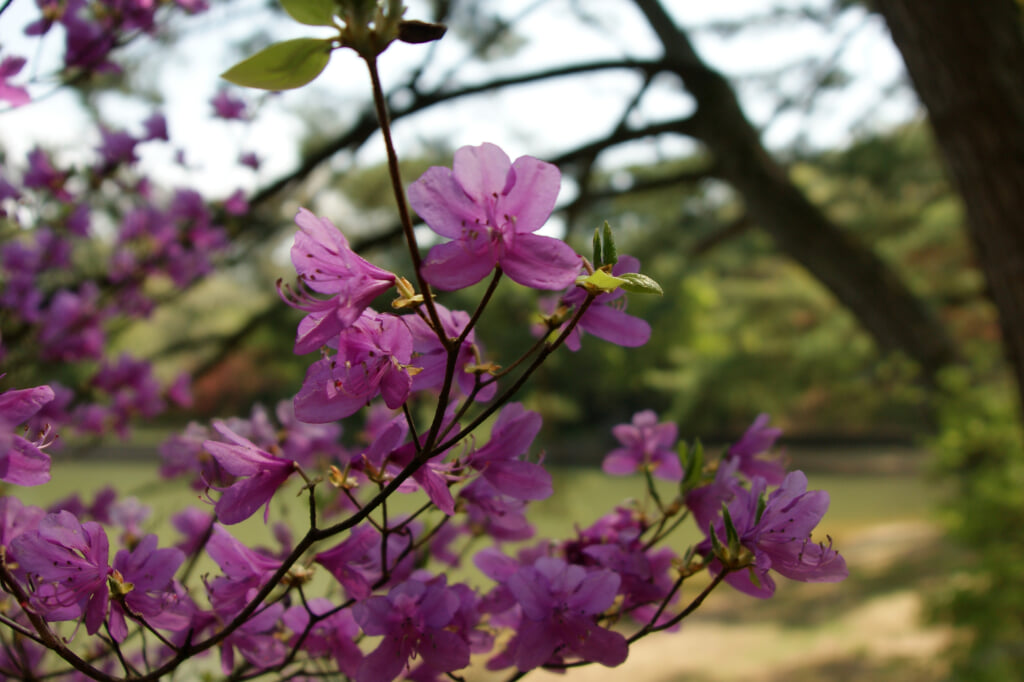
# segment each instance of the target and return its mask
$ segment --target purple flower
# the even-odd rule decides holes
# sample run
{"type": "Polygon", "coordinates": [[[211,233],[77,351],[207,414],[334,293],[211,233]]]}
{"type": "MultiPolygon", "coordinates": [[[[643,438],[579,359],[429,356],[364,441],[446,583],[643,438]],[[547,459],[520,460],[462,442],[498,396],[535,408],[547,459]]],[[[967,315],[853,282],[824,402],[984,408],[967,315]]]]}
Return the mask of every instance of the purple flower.
{"type": "Polygon", "coordinates": [[[785,475],[785,466],[780,457],[768,458],[762,458],[757,456],[769,451],[782,433],[781,429],[768,427],[769,415],[761,413],[743,435],[740,440],[730,447],[728,455],[739,460],[738,469],[750,478],[757,476],[764,478],[769,485],[779,485],[785,475]]]}
{"type": "Polygon", "coordinates": [[[224,574],[211,580],[207,585],[211,604],[220,614],[232,614],[244,607],[251,591],[260,589],[270,579],[282,563],[279,559],[249,548],[235,538],[220,524],[215,524],[211,535],[206,547],[207,553],[217,564],[224,574]]]}
{"type": "Polygon", "coordinates": [[[184,559],[184,554],[177,548],[157,549],[158,540],[156,535],[150,534],[143,538],[133,550],[122,549],[116,554],[113,566],[116,582],[124,592],[121,600],[113,600],[110,617],[110,631],[115,641],[123,641],[127,635],[126,614],[143,619],[151,626],[176,631],[186,628],[191,623],[192,605],[188,600],[182,600],[173,588],[173,577],[184,559]]]}
{"type": "Polygon", "coordinates": [[[17,107],[28,103],[31,99],[26,89],[21,87],[13,86],[7,82],[9,78],[18,74],[26,63],[26,61],[23,57],[9,56],[4,58],[0,65],[0,100],[6,101],[14,107],[17,107]]]}
{"type": "Polygon", "coordinates": [[[532,288],[558,290],[571,285],[580,271],[581,260],[568,245],[554,238],[532,234],[545,224],[553,208],[559,191],[560,175],[557,167],[525,155],[512,163],[504,152],[493,144],[486,143],[478,147],[464,146],[454,153],[453,168],[432,167],[410,186],[408,192],[410,204],[432,230],[454,241],[432,247],[423,265],[423,276],[433,285],[442,290],[456,290],[478,282],[498,266],[514,281],[532,288]]]}
{"type": "Polygon", "coordinates": [[[517,459],[526,453],[541,427],[542,418],[539,413],[527,410],[519,403],[510,403],[503,408],[492,429],[488,443],[474,451],[467,457],[467,464],[478,471],[498,492],[515,499],[534,500],[547,499],[553,492],[550,474],[539,464],[517,459]]]}
{"type": "Polygon", "coordinates": [[[678,432],[676,424],[667,422],[659,424],[657,414],[649,409],[635,414],[631,424],[619,424],[613,428],[613,433],[622,446],[607,454],[602,466],[605,472],[612,475],[627,475],[639,469],[649,470],[653,475],[667,480],[678,481],[682,479],[683,473],[679,458],[674,450],[678,432]]]}
{"type": "Polygon", "coordinates": [[[628,644],[622,634],[600,627],[595,618],[613,605],[620,583],[619,575],[607,570],[588,571],[581,566],[568,564],[557,558],[541,557],[530,566],[523,566],[505,582],[523,610],[515,641],[509,644],[514,650],[514,663],[520,671],[527,671],[543,665],[555,655],[570,654],[608,666],[617,666],[627,658],[628,644]]]}
{"type": "MultiPolygon", "coordinates": [[[[433,328],[421,317],[413,315],[403,317],[413,336],[414,342],[414,356],[410,365],[420,368],[420,372],[413,376],[412,390],[442,389],[447,360],[447,353],[433,328]]],[[[478,364],[482,351],[476,343],[475,331],[471,330],[459,349],[455,366],[455,377],[459,387],[466,396],[470,395],[476,383],[476,374],[466,371],[467,367],[478,364]]],[[[465,311],[451,311],[439,304],[435,304],[444,334],[450,339],[457,339],[471,319],[465,311]]],[[[492,383],[476,394],[476,400],[489,401],[494,395],[498,384],[492,383]]]]}
{"type": "Polygon", "coordinates": [[[47,619],[53,621],[72,620],[83,616],[88,634],[96,634],[105,619],[109,605],[107,578],[112,570],[108,563],[109,545],[106,534],[97,522],[80,523],[70,512],[62,511],[44,517],[40,522],[38,531],[25,533],[12,541],[12,550],[21,568],[31,576],[36,588],[32,596],[32,606],[47,619]]]}
{"type": "MultiPolygon", "coordinates": [[[[753,562],[747,569],[729,573],[724,579],[741,592],[760,598],[771,597],[776,586],[768,570],[774,571],[790,579],[805,582],[839,582],[849,575],[844,559],[830,545],[812,543],[811,534],[829,506],[829,494],[824,491],[806,491],[807,479],[801,470],[787,474],[780,487],[769,494],[763,508],[758,516],[759,502],[767,487],[764,478],[755,477],[749,490],[740,489],[727,508],[742,546],[753,553],[753,562]]],[[[713,530],[724,544],[726,536],[724,522],[720,517],[713,530]]],[[[708,567],[714,573],[722,572],[722,563],[716,558],[708,567]]],[[[710,549],[711,544],[708,539],[699,547],[704,551],[710,549]]]]}
{"type": "Polygon", "coordinates": [[[212,425],[222,437],[228,439],[230,443],[208,440],[203,443],[204,449],[211,454],[226,471],[240,478],[223,492],[215,507],[219,519],[229,525],[241,522],[248,518],[261,506],[265,505],[264,522],[268,519],[270,501],[276,491],[295,470],[294,462],[276,456],[257,447],[254,443],[234,433],[222,422],[217,421],[212,425]]]}
{"type": "Polygon", "coordinates": [[[300,324],[294,352],[298,354],[308,353],[324,345],[344,329],[354,324],[374,299],[395,284],[395,275],[373,265],[353,252],[346,238],[329,220],[318,218],[307,209],[300,209],[295,221],[299,227],[291,253],[292,262],[299,275],[300,288],[293,292],[286,287],[282,292],[282,298],[291,306],[309,313],[300,324]],[[331,296],[325,300],[314,298],[306,289],[331,296]]]}
{"type": "Polygon", "coordinates": [[[311,624],[311,614],[319,616],[334,609],[336,605],[326,598],[315,598],[309,600],[308,604],[301,604],[290,607],[283,615],[283,623],[295,634],[290,645],[295,646],[301,634],[307,633],[301,645],[304,651],[314,658],[333,658],[340,672],[349,677],[354,677],[363,658],[363,654],[354,641],[360,631],[349,610],[339,611],[325,618],[321,618],[311,624]]]}
{"type": "Polygon", "coordinates": [[[249,204],[246,198],[246,192],[242,189],[238,189],[224,200],[224,209],[229,215],[236,216],[240,216],[246,214],[249,209],[249,204]]]}
{"type": "Polygon", "coordinates": [[[388,682],[396,678],[406,666],[410,658],[419,655],[430,668],[439,672],[453,671],[469,666],[470,650],[467,640],[448,629],[460,606],[460,598],[456,592],[444,585],[443,581],[426,583],[415,580],[409,580],[393,588],[387,596],[375,596],[353,606],[353,615],[366,634],[372,636],[384,636],[380,645],[363,660],[356,676],[357,682],[388,682]]]}
{"type": "Polygon", "coordinates": [[[255,171],[259,170],[263,160],[254,152],[250,151],[249,152],[245,152],[240,155],[238,161],[240,164],[248,167],[255,171]]]}
{"type": "MultiPolygon", "coordinates": [[[[361,525],[352,529],[350,536],[333,548],[316,555],[315,560],[323,566],[339,581],[351,598],[362,600],[370,596],[375,585],[385,573],[382,567],[381,534],[371,526],[361,525]]],[[[407,551],[412,541],[410,536],[392,533],[388,536],[386,553],[388,558],[387,572],[392,583],[403,580],[411,574],[414,568],[415,554],[407,551]]]]}
{"type": "Polygon", "coordinates": [[[171,518],[171,522],[175,529],[185,537],[176,545],[186,556],[190,556],[200,550],[208,539],[208,534],[212,533],[212,526],[214,519],[212,514],[194,507],[190,507],[176,514],[171,518]]]}
{"type": "Polygon", "coordinates": [[[242,100],[231,96],[227,90],[221,89],[211,101],[214,111],[215,117],[227,120],[244,120],[246,117],[246,103],[242,100]]]}
{"type": "Polygon", "coordinates": [[[14,497],[0,497],[0,547],[10,548],[11,542],[16,538],[27,532],[37,530],[41,519],[47,514],[44,510],[38,507],[23,505],[19,499],[14,497]]]}
{"type": "Polygon", "coordinates": [[[50,440],[49,429],[42,430],[31,440],[13,433],[15,427],[29,420],[56,396],[54,392],[48,385],[33,388],[7,391],[0,395],[0,480],[23,486],[31,486],[43,484],[50,480],[50,457],[41,450],[50,440]]]}
{"type": "Polygon", "coordinates": [[[734,457],[719,461],[715,473],[715,477],[710,483],[695,488],[686,494],[685,503],[694,515],[694,519],[698,527],[703,530],[707,529],[710,523],[720,516],[723,503],[727,503],[734,498],[737,493],[744,490],[736,474],[739,463],[739,458],[734,457]]]}
{"type": "Polygon", "coordinates": [[[139,141],[125,131],[112,131],[105,129],[101,129],[102,142],[98,150],[101,157],[101,172],[106,172],[121,164],[130,165],[138,161],[138,157],[135,152],[135,148],[139,141]]]}
{"type": "Polygon", "coordinates": [[[58,172],[53,165],[47,153],[36,146],[28,155],[29,166],[23,177],[22,181],[25,187],[49,190],[59,201],[69,202],[73,197],[63,188],[69,174],[65,172],[58,172]]]}
{"type": "MultiPolygon", "coordinates": [[[[646,321],[625,313],[626,301],[625,291],[620,288],[612,292],[598,295],[582,316],[574,329],[566,340],[566,346],[574,352],[580,350],[582,335],[586,332],[611,343],[625,347],[637,347],[645,345],[649,340],[651,332],[650,326],[646,321]]],[[[639,272],[639,261],[632,256],[621,255],[612,270],[613,275],[639,272]]],[[[573,287],[563,294],[560,300],[561,305],[571,308],[579,307],[586,298],[586,292],[582,289],[573,287]]]]}
{"type": "Polygon", "coordinates": [[[157,140],[169,141],[169,137],[166,118],[161,112],[154,112],[151,116],[144,121],[143,124],[145,131],[144,141],[157,140]]]}
{"type": "Polygon", "coordinates": [[[468,517],[468,524],[475,534],[486,534],[500,541],[515,541],[528,539],[534,535],[534,528],[526,518],[526,501],[503,494],[484,478],[480,476],[459,490],[459,498],[468,517]]]}
{"type": "Polygon", "coordinates": [[[41,321],[39,339],[42,357],[48,360],[71,361],[99,359],[102,355],[105,336],[101,324],[106,313],[99,308],[100,292],[94,283],[86,282],[77,293],[67,290],[61,290],[56,293],[41,321]]]}
{"type": "Polygon", "coordinates": [[[409,396],[412,381],[407,369],[412,355],[413,339],[406,325],[397,317],[366,310],[356,322],[342,331],[337,340],[338,354],[318,360],[309,368],[302,387],[295,399],[295,415],[300,420],[313,423],[325,423],[352,415],[380,394],[389,408],[395,409],[401,406],[409,396]]]}

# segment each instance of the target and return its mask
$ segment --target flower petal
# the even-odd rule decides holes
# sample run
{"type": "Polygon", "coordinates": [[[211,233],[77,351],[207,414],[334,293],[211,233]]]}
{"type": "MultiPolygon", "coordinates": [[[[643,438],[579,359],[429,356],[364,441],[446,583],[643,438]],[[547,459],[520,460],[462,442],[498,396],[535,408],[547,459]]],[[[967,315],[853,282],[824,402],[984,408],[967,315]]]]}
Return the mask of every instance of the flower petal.
{"type": "Polygon", "coordinates": [[[494,254],[487,243],[480,244],[469,240],[459,240],[434,246],[423,263],[422,272],[426,280],[436,288],[447,291],[455,290],[470,286],[481,280],[493,270],[496,260],[494,254]]]}
{"type": "Polygon", "coordinates": [[[573,285],[579,272],[581,263],[580,258],[568,244],[555,238],[531,234],[517,234],[512,248],[507,250],[499,260],[499,264],[509,277],[518,283],[533,288],[547,290],[561,290],[573,285]]]}

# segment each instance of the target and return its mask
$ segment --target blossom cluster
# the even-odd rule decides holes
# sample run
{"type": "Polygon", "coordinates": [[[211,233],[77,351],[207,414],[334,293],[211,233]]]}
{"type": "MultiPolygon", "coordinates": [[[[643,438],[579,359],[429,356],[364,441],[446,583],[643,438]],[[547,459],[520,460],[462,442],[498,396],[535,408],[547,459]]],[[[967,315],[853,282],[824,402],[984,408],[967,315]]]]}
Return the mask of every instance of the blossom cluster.
{"type": "MultiPolygon", "coordinates": [[[[0,678],[156,680],[186,673],[229,679],[345,679],[367,682],[455,679],[473,663],[517,677],[535,668],[622,664],[633,642],[653,632],[674,628],[721,582],[758,598],[771,596],[778,576],[801,581],[843,580],[846,563],[830,544],[811,539],[829,501],[772,451],[780,434],[763,415],[717,459],[679,441],[678,427],[646,409],[612,430],[620,445],[607,453],[602,469],[611,476],[642,474],[643,502],[623,503],[566,539],[538,538],[528,508],[557,491],[537,445],[543,417],[514,396],[554,352],[580,350],[587,335],[628,348],[644,346],[652,332],[646,322],[626,312],[629,295],[661,291],[633,256],[617,254],[609,227],[596,237],[593,262],[556,237],[541,234],[560,196],[560,171],[530,155],[514,159],[487,143],[456,150],[451,167],[431,167],[403,193],[393,177],[413,269],[406,277],[365,260],[330,220],[300,208],[291,256],[297,280],[276,285],[283,303],[303,313],[295,332],[294,354],[314,354],[298,392],[271,412],[257,405],[249,416],[194,423],[162,443],[163,478],[188,480],[199,502],[170,516],[176,538],[158,537],[156,514],[142,501],[107,487],[88,500],[76,493],[45,508],[25,504],[15,495],[0,496],[0,606],[0,678]],[[502,279],[546,293],[536,310],[535,342],[517,358],[491,358],[476,328],[502,279]],[[448,308],[437,295],[487,282],[475,311],[448,308]],[[247,541],[236,526],[261,515],[274,540],[270,547],[247,541]],[[406,204],[438,235],[435,243],[421,255],[406,204]],[[694,601],[682,603],[683,582],[707,570],[710,582],[694,601]],[[685,547],[675,530],[691,517],[704,539],[685,547]],[[297,492],[307,509],[301,526],[282,508],[297,492]],[[455,580],[474,571],[480,580],[455,580]]],[[[170,143],[166,119],[154,112],[137,133],[104,128],[91,162],[74,166],[38,147],[19,166],[0,167],[0,225],[12,235],[0,247],[0,361],[27,377],[55,367],[76,378],[75,387],[33,381],[0,393],[0,481],[16,487],[47,484],[57,428],[124,433],[133,420],[153,418],[170,402],[188,403],[187,378],[162,387],[147,361],[109,351],[112,323],[143,318],[154,309],[153,281],[183,291],[208,273],[228,244],[227,222],[249,210],[241,192],[213,206],[192,188],[160,193],[138,167],[140,146],[170,143]]],[[[167,11],[203,12],[203,0],[39,2],[40,18],[25,29],[30,36],[62,32],[65,77],[116,71],[115,50],[135,37],[156,34],[167,11]]],[[[313,40],[312,59],[322,61],[326,48],[361,45],[363,58],[384,49],[370,38],[441,27],[400,20],[399,2],[377,7],[372,32],[354,21],[375,3],[288,1],[283,8],[301,21],[340,29],[338,41],[313,40]]],[[[0,98],[15,107],[29,103],[35,85],[22,79],[24,59],[7,54],[0,62],[0,98]]],[[[250,119],[247,102],[222,89],[210,102],[212,115],[229,122],[250,119]]],[[[301,38],[268,48],[269,54],[311,44],[301,38]]],[[[257,171],[260,158],[244,151],[238,163],[257,171]]]]}
{"type": "MultiPolygon", "coordinates": [[[[384,682],[395,679],[440,680],[480,659],[491,670],[525,671],[589,662],[615,667],[627,658],[632,640],[676,625],[691,609],[680,601],[682,582],[703,570],[754,597],[771,596],[777,575],[800,581],[837,581],[846,576],[845,562],[829,543],[815,543],[811,534],[828,506],[828,493],[814,491],[771,450],[780,433],[763,415],[716,461],[678,441],[678,428],[648,409],[612,430],[620,445],[607,454],[603,468],[611,475],[645,474],[648,502],[619,506],[565,540],[537,539],[527,511],[530,503],[553,495],[553,481],[534,445],[542,415],[511,399],[513,387],[562,344],[580,348],[580,331],[630,347],[645,343],[649,328],[623,311],[624,293],[591,284],[595,266],[553,238],[533,235],[552,211],[560,180],[557,169],[529,156],[511,162],[499,148],[487,145],[458,151],[453,169],[432,168],[408,189],[412,207],[447,241],[433,248],[422,264],[423,290],[358,256],[334,224],[302,208],[291,256],[299,281],[278,287],[284,302],[305,313],[294,338],[296,354],[317,353],[296,396],[270,413],[259,407],[249,416],[192,425],[162,445],[165,477],[187,477],[208,505],[183,510],[171,519],[180,539],[168,546],[149,531],[146,505],[108,490],[88,505],[76,496],[45,510],[0,497],[1,584],[18,599],[7,619],[21,632],[38,634],[2,651],[0,672],[25,678],[47,675],[46,636],[57,623],[84,625],[90,659],[59,651],[79,671],[132,678],[143,670],[155,676],[216,650],[224,676],[275,671],[293,680],[320,677],[327,671],[360,682],[384,682]],[[558,314],[543,314],[542,340],[506,371],[490,360],[474,332],[478,314],[447,309],[428,288],[458,289],[503,272],[519,284],[558,292],[558,314]],[[276,518],[275,499],[296,486],[309,498],[309,528],[299,537],[276,518]],[[228,528],[261,511],[265,525],[273,517],[277,548],[250,547],[228,528]],[[690,548],[679,546],[672,531],[689,515],[707,538],[690,548]],[[470,562],[490,583],[456,582],[445,577],[470,562]],[[192,567],[201,555],[218,568],[191,585],[192,567]],[[388,511],[392,494],[415,499],[414,512],[388,511]],[[655,477],[675,484],[675,499],[664,503],[653,485],[655,477]],[[330,576],[322,594],[310,595],[316,572],[330,576]],[[394,287],[393,313],[373,307],[394,287]]],[[[49,431],[37,421],[56,393],[44,386],[0,394],[4,480],[21,486],[47,480],[49,431]]],[[[133,365],[127,359],[103,371],[103,387],[132,386],[133,365]]],[[[640,269],[637,260],[626,256],[604,266],[611,276],[640,269]]]]}
{"type": "MultiPolygon", "coordinates": [[[[183,372],[173,383],[161,382],[148,360],[112,349],[111,331],[151,316],[166,288],[182,292],[210,274],[229,249],[229,223],[249,210],[241,189],[220,202],[211,202],[194,188],[160,189],[138,164],[143,149],[172,146],[167,119],[156,110],[130,130],[101,126],[91,156],[72,159],[37,145],[21,158],[8,154],[0,160],[0,361],[24,383],[46,381],[54,394],[35,420],[53,427],[72,426],[77,432],[98,435],[113,431],[125,435],[132,420],[153,418],[171,406],[186,407],[191,404],[189,377],[183,372]]],[[[193,0],[159,3],[130,0],[111,2],[40,2],[38,17],[23,28],[27,37],[45,41],[63,40],[62,78],[83,82],[93,75],[119,70],[114,56],[130,41],[158,36],[175,14],[204,12],[208,4],[193,0]]],[[[0,98],[13,106],[26,105],[40,89],[35,81],[18,81],[26,61],[20,56],[0,55],[0,98]]],[[[247,118],[245,102],[223,90],[211,100],[211,114],[227,120],[247,118]]],[[[238,162],[257,170],[260,161],[253,152],[244,152],[238,162]]],[[[182,151],[177,150],[176,163],[186,166],[182,151]]]]}

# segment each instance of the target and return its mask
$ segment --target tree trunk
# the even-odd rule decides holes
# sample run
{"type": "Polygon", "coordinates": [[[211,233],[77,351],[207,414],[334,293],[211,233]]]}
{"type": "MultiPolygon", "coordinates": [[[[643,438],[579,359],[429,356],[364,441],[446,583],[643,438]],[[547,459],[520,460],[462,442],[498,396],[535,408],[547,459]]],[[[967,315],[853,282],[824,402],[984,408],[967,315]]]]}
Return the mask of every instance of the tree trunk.
{"type": "Polygon", "coordinates": [[[751,219],[774,237],[780,248],[806,268],[854,314],[883,350],[899,349],[918,362],[929,381],[937,370],[957,359],[954,345],[943,326],[919,298],[915,297],[891,269],[873,251],[838,228],[790,181],[786,170],[771,157],[761,144],[759,134],[746,118],[728,81],[699,58],[686,33],[676,26],[657,0],[635,0],[662,43],[666,57],[698,103],[690,131],[715,155],[715,174],[728,182],[742,195],[751,219]]]}
{"type": "Polygon", "coordinates": [[[953,181],[965,204],[969,230],[993,300],[998,310],[1006,353],[1016,375],[1022,406],[1024,410],[1024,27],[1021,20],[1021,6],[1013,0],[876,0],[877,8],[885,18],[919,96],[926,108],[953,181]]]}

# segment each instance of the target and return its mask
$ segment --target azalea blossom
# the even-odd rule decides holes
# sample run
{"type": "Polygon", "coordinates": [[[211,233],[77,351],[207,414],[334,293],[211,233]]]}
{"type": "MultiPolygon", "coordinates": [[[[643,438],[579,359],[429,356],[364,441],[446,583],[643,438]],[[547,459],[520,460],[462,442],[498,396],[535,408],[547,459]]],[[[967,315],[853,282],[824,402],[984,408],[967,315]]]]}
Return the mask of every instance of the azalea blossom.
{"type": "Polygon", "coordinates": [[[557,558],[541,557],[531,565],[522,567],[507,579],[506,585],[520,605],[522,616],[515,638],[509,643],[517,669],[527,671],[543,665],[556,655],[570,654],[608,666],[617,666],[626,660],[628,645],[623,635],[596,624],[596,616],[612,606],[620,584],[620,576],[611,571],[600,569],[590,571],[557,558]]]}
{"type": "Polygon", "coordinates": [[[365,658],[359,668],[356,678],[359,682],[388,682],[398,676],[411,658],[418,655],[433,671],[448,672],[466,667],[470,661],[470,648],[466,639],[448,628],[460,607],[461,601],[457,593],[446,586],[442,579],[427,583],[411,579],[394,587],[386,596],[374,596],[353,606],[353,616],[368,636],[384,636],[378,647],[365,658]]]}
{"type": "Polygon", "coordinates": [[[96,522],[80,523],[71,512],[63,511],[43,517],[37,530],[24,533],[12,541],[11,548],[17,562],[36,586],[32,599],[32,606],[49,621],[73,620],[83,617],[89,635],[97,632],[106,618],[110,600],[107,578],[113,570],[109,564],[109,541],[102,527],[96,522]]]}
{"type": "Polygon", "coordinates": [[[683,473],[679,458],[674,449],[678,434],[678,427],[673,422],[659,423],[656,413],[649,409],[635,414],[630,424],[619,424],[613,428],[613,433],[623,447],[618,448],[607,454],[601,468],[610,475],[627,475],[639,469],[649,469],[653,475],[667,480],[678,481],[682,479],[683,473]]]}
{"type": "Polygon", "coordinates": [[[452,168],[432,167],[410,186],[408,192],[410,205],[432,230],[452,241],[432,247],[423,265],[422,273],[429,283],[441,290],[457,290],[480,281],[498,266],[513,280],[528,287],[549,290],[559,290],[571,285],[579,272],[581,260],[570,246],[555,238],[532,234],[544,225],[554,207],[560,187],[560,173],[555,166],[528,156],[520,157],[514,162],[496,145],[485,143],[479,146],[465,146],[455,152],[452,168]]]}
{"type": "Polygon", "coordinates": [[[401,406],[410,395],[412,379],[407,369],[412,356],[413,338],[405,324],[394,315],[380,314],[367,309],[354,324],[342,331],[337,340],[338,353],[315,362],[309,369],[302,386],[294,401],[296,418],[306,422],[325,423],[353,415],[380,394],[389,408],[395,409],[401,406]]]}
{"type": "MultiPolygon", "coordinates": [[[[831,539],[827,544],[811,542],[811,534],[829,506],[829,494],[825,491],[806,491],[807,480],[802,471],[793,471],[786,476],[780,487],[767,496],[763,509],[759,510],[760,500],[766,489],[766,480],[756,476],[749,490],[740,488],[727,508],[742,546],[753,553],[753,562],[747,569],[730,572],[724,579],[733,587],[752,596],[766,599],[774,593],[775,583],[769,571],[774,571],[790,579],[805,582],[838,582],[849,576],[844,558],[832,548],[831,539]]],[[[727,542],[724,522],[720,516],[713,529],[721,543],[727,542]]],[[[716,559],[708,565],[712,573],[720,573],[723,569],[721,562],[716,559]]],[[[712,547],[708,539],[698,548],[707,551],[712,547]]]]}
{"type": "Polygon", "coordinates": [[[376,297],[394,285],[396,275],[370,263],[356,254],[343,234],[327,219],[317,217],[305,208],[299,210],[295,220],[299,227],[291,253],[292,262],[299,276],[300,287],[294,291],[285,286],[281,292],[282,298],[291,306],[309,313],[300,323],[294,350],[295,354],[304,354],[319,348],[359,319],[362,313],[376,297]],[[329,299],[320,299],[310,295],[309,291],[330,295],[329,299]]]}
{"type": "Polygon", "coordinates": [[[759,457],[771,450],[777,440],[782,434],[782,429],[767,426],[770,420],[769,414],[761,413],[738,441],[730,447],[728,453],[729,457],[738,459],[738,469],[749,477],[762,476],[769,485],[779,485],[785,476],[785,466],[781,457],[759,457]]]}
{"type": "Polygon", "coordinates": [[[213,440],[204,441],[203,446],[227,472],[241,478],[224,490],[215,507],[219,519],[229,525],[241,522],[248,518],[261,506],[265,506],[264,523],[268,518],[270,501],[276,491],[295,470],[294,462],[274,455],[259,448],[249,440],[234,433],[222,422],[216,421],[213,428],[230,443],[213,440]]]}
{"type": "Polygon", "coordinates": [[[47,445],[50,439],[50,432],[45,429],[41,431],[31,440],[14,433],[15,427],[29,420],[48,403],[54,400],[55,394],[51,387],[44,385],[32,388],[6,391],[0,395],[0,480],[18,485],[29,486],[39,485],[50,481],[50,457],[40,449],[47,445]]]}

